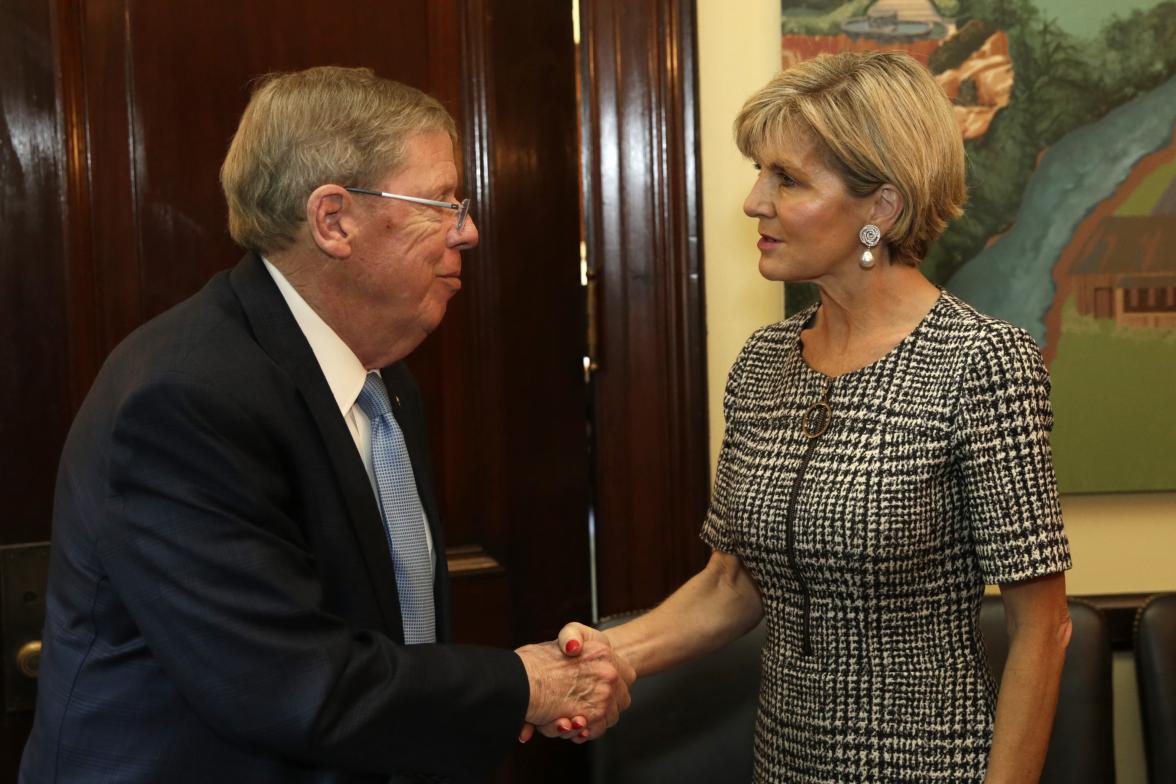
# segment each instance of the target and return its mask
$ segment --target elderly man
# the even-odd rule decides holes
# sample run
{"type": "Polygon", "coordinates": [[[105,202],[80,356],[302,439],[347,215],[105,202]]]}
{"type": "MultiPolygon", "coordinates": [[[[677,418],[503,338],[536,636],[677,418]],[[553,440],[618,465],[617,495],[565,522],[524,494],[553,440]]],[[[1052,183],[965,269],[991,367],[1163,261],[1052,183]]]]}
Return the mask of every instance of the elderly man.
{"type": "Polygon", "coordinates": [[[364,70],[317,68],[269,78],[252,95],[221,172],[234,239],[250,251],[232,271],[215,276],[197,295],[138,329],[111,354],[77,416],[61,460],[54,512],[52,561],[38,707],[20,775],[24,782],[334,782],[480,779],[511,746],[524,723],[547,725],[560,716],[583,716],[597,735],[626,707],[633,671],[602,645],[590,643],[576,659],[564,657],[553,642],[512,651],[447,644],[449,601],[443,535],[431,486],[419,392],[402,360],[440,323],[449,300],[460,288],[460,251],[475,246],[479,235],[465,203],[456,204],[455,127],[434,99],[364,70]]]}

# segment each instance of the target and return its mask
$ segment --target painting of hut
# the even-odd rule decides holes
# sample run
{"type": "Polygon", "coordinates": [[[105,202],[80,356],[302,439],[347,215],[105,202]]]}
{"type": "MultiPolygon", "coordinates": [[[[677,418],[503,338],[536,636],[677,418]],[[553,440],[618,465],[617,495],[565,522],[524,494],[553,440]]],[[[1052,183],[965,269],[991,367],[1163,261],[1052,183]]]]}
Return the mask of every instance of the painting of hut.
{"type": "Polygon", "coordinates": [[[1080,252],[1078,259],[1070,274],[1074,280],[1078,314],[1111,320],[1121,325],[1140,328],[1176,328],[1176,216],[1159,214],[1143,216],[1115,216],[1104,218],[1080,252]]]}

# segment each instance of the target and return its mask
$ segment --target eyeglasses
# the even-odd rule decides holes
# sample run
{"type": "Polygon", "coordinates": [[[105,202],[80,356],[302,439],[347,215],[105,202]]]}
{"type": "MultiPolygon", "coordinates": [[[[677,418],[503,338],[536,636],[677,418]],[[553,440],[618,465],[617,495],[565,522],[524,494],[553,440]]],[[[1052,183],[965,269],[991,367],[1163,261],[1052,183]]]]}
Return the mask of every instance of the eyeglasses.
{"type": "Polygon", "coordinates": [[[454,203],[371,190],[354,187],[344,187],[346,191],[359,194],[376,196],[386,198],[405,201],[434,207],[456,211],[456,231],[461,232],[468,214],[470,203],[470,198],[463,199],[460,203],[454,203]]]}

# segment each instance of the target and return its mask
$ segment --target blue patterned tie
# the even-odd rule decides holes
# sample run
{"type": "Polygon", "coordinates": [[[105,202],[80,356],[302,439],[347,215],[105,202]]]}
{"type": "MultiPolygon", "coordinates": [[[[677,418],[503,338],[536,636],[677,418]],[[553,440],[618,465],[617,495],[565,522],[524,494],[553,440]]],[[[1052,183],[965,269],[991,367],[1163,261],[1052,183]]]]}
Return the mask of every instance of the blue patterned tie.
{"type": "Polygon", "coordinates": [[[369,373],[357,402],[371,421],[371,443],[372,461],[388,542],[394,565],[406,644],[435,643],[435,623],[433,590],[434,574],[426,537],[426,522],[402,432],[392,412],[387,390],[379,374],[369,373]]]}

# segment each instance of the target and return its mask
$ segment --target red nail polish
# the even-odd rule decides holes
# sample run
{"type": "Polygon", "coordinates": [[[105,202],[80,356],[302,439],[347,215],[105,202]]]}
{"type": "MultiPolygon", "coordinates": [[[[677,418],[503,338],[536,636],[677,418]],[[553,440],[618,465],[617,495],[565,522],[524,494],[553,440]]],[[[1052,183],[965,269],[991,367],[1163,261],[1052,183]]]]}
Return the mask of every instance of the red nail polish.
{"type": "Polygon", "coordinates": [[[585,725],[581,722],[577,720],[578,721],[573,721],[571,728],[575,730],[579,730],[583,729],[585,725]]]}
{"type": "Polygon", "coordinates": [[[573,655],[580,650],[581,645],[578,640],[573,639],[568,641],[565,647],[565,650],[568,655],[573,655]]]}

